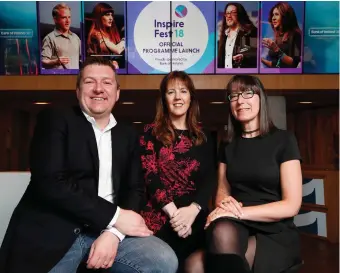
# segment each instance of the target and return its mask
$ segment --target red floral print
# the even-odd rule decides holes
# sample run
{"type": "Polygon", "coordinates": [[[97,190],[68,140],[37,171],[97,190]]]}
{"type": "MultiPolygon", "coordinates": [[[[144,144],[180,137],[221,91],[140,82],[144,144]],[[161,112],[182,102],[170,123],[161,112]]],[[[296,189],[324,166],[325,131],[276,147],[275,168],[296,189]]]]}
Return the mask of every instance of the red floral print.
{"type": "MultiPolygon", "coordinates": [[[[139,142],[145,153],[141,156],[142,166],[147,187],[147,192],[149,196],[149,200],[148,204],[142,213],[148,227],[155,232],[159,230],[163,226],[166,221],[167,217],[164,212],[160,208],[171,202],[176,198],[191,193],[196,190],[195,184],[190,178],[194,171],[198,171],[200,164],[197,160],[184,155],[192,149],[192,142],[187,136],[182,136],[180,140],[169,147],[165,147],[160,144],[158,155],[155,149],[155,144],[150,140],[146,140],[143,136],[139,142]],[[179,157],[176,155],[182,155],[179,157]]],[[[147,126],[146,131],[150,130],[153,126],[147,126]]],[[[153,139],[154,143],[157,140],[153,139]]]]}

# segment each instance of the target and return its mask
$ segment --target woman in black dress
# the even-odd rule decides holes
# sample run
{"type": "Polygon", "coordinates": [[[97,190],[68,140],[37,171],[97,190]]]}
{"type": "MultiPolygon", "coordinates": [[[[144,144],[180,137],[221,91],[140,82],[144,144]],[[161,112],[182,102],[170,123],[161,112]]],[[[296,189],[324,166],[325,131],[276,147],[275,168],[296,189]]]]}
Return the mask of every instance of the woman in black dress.
{"type": "MultiPolygon", "coordinates": [[[[184,260],[204,243],[204,228],[208,214],[208,204],[217,180],[216,175],[215,152],[214,143],[208,131],[202,129],[199,123],[199,107],[193,82],[185,72],[179,71],[173,71],[163,78],[160,88],[160,96],[157,106],[157,111],[154,123],[146,126],[140,141],[142,152],[141,160],[145,178],[147,197],[147,204],[141,214],[144,218],[149,229],[153,230],[155,235],[169,244],[175,252],[179,260],[180,271],[184,270],[184,260]]],[[[191,272],[189,268],[184,272],[191,272]]]]}
{"type": "Polygon", "coordinates": [[[299,233],[293,222],[293,218],[299,211],[302,199],[302,178],[300,162],[300,155],[296,139],[292,133],[276,128],[270,119],[266,95],[262,84],[257,77],[243,75],[232,77],[227,87],[227,91],[230,107],[227,136],[225,144],[221,145],[219,156],[218,187],[216,202],[217,208],[209,215],[207,223],[208,229],[208,243],[206,263],[208,273],[231,272],[279,273],[283,272],[300,261],[300,252],[299,233]]]}

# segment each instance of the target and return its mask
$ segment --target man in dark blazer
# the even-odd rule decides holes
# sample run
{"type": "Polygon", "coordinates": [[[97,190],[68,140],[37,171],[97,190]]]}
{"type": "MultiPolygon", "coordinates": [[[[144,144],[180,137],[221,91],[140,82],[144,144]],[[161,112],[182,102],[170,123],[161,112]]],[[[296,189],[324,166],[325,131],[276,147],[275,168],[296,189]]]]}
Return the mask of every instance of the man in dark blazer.
{"type": "Polygon", "coordinates": [[[7,273],[71,273],[76,272],[79,264],[84,263],[91,269],[108,269],[104,272],[131,273],[143,272],[162,273],[176,273],[178,261],[171,248],[161,240],[153,236],[138,212],[142,204],[144,189],[144,184],[141,172],[138,135],[131,127],[115,120],[111,112],[119,97],[120,90],[112,62],[98,58],[88,58],[81,69],[77,81],[77,96],[80,107],[64,110],[47,109],[38,114],[37,123],[31,145],[30,161],[31,167],[31,181],[13,214],[0,250],[0,273],[7,273]]]}

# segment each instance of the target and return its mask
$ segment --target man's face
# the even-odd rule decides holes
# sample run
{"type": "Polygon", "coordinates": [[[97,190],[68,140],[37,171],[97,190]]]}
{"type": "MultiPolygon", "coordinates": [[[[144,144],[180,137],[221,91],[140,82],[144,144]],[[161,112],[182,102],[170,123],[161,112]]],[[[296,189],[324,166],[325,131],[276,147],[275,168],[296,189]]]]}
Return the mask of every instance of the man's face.
{"type": "Polygon", "coordinates": [[[57,29],[63,32],[69,31],[71,23],[71,12],[68,8],[58,9],[59,16],[58,14],[55,18],[54,16],[54,21],[57,29]]]}
{"type": "Polygon", "coordinates": [[[77,96],[80,105],[83,110],[89,115],[95,118],[103,118],[109,117],[112,110],[115,104],[119,98],[120,90],[117,84],[116,76],[114,72],[111,67],[103,65],[95,65],[89,65],[84,68],[80,82],[79,88],[77,88],[77,96]]]}
{"type": "Polygon", "coordinates": [[[237,9],[236,6],[232,5],[229,5],[225,13],[225,15],[226,23],[228,27],[233,27],[237,25],[238,23],[237,9]]]}

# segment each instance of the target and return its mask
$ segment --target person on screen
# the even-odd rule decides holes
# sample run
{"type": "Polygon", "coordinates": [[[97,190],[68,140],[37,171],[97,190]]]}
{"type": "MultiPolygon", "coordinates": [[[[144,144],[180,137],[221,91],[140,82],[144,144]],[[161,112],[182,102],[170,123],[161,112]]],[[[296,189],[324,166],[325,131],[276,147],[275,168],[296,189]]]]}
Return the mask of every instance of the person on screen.
{"type": "Polygon", "coordinates": [[[79,69],[79,64],[81,53],[81,42],[78,36],[74,33],[70,31],[71,21],[71,8],[66,4],[62,3],[55,6],[52,11],[52,14],[55,25],[55,29],[43,38],[42,47],[41,57],[42,67],[46,69],[79,69]]]}
{"type": "Polygon", "coordinates": [[[0,249],[0,273],[75,273],[80,264],[90,269],[103,269],[108,273],[177,273],[178,260],[174,252],[165,242],[154,236],[139,213],[144,204],[144,185],[140,157],[139,135],[131,125],[116,120],[112,112],[119,98],[120,90],[115,68],[109,60],[98,57],[87,57],[78,74],[75,93],[79,104],[68,108],[46,108],[37,115],[37,122],[31,144],[30,162],[31,180],[22,198],[14,211],[0,249]]]}
{"type": "Polygon", "coordinates": [[[279,2],[270,9],[268,20],[274,32],[274,40],[265,36],[262,40],[262,46],[263,46],[269,49],[267,58],[261,58],[261,62],[269,68],[295,68],[299,66],[301,62],[301,45],[302,33],[299,27],[296,15],[294,10],[287,2],[279,2]]]}
{"type": "Polygon", "coordinates": [[[225,6],[224,13],[224,17],[220,33],[220,36],[218,44],[218,61],[217,68],[257,68],[257,29],[251,21],[244,7],[238,3],[229,3],[225,6]]]}
{"type": "Polygon", "coordinates": [[[178,256],[180,272],[193,272],[188,270],[194,266],[185,263],[186,258],[196,250],[204,247],[204,226],[209,213],[208,204],[216,184],[215,153],[214,142],[210,132],[199,125],[199,107],[194,85],[190,77],[184,71],[173,71],[166,75],[161,82],[159,99],[157,105],[157,111],[154,123],[146,125],[140,140],[142,165],[146,184],[147,204],[141,213],[148,227],[160,238],[170,245],[178,256]]]}
{"type": "MultiPolygon", "coordinates": [[[[87,55],[122,55],[125,50],[125,37],[122,38],[115,22],[114,15],[114,10],[109,4],[105,3],[99,3],[93,8],[92,15],[92,24],[88,34],[87,45],[87,55]]],[[[119,65],[118,62],[113,63],[116,67],[119,65]]],[[[116,58],[118,59],[123,59],[125,58],[116,58]]]]}

